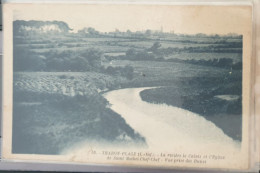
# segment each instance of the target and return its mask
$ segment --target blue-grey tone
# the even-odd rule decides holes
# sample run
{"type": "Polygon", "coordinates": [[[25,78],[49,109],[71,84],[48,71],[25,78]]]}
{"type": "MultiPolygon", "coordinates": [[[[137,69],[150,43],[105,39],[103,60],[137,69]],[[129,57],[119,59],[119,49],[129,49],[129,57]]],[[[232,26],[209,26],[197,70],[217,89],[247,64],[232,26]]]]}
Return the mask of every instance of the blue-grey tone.
{"type": "MultiPolygon", "coordinates": [[[[24,21],[18,20],[13,22],[13,60],[14,74],[13,89],[14,93],[13,100],[13,134],[12,153],[39,154],[60,154],[67,148],[82,141],[88,141],[114,145],[133,147],[145,147],[149,146],[143,133],[129,124],[125,118],[118,112],[111,108],[112,102],[108,100],[107,94],[117,90],[131,88],[145,88],[139,91],[139,95],[142,101],[153,104],[162,104],[183,109],[201,116],[223,131],[225,135],[237,141],[241,141],[242,117],[242,45],[243,39],[241,35],[234,34],[224,35],[207,35],[200,33],[193,35],[188,35],[149,30],[133,32],[129,30],[125,32],[117,31],[104,33],[90,27],[80,30],[76,33],[71,32],[69,25],[61,21],[24,21]]],[[[118,98],[124,100],[128,98],[118,98]]]]}

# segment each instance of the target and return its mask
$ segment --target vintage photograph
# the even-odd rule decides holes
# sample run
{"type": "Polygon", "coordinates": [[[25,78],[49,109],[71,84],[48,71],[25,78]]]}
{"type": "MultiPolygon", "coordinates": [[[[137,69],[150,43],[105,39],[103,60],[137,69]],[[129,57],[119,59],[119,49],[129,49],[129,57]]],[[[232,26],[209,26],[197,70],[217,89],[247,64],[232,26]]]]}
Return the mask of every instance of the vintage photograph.
{"type": "Polygon", "coordinates": [[[14,40],[13,59],[14,76],[13,89],[13,135],[12,148],[14,153],[51,154],[58,154],[67,147],[83,140],[88,140],[111,144],[134,145],[142,147],[158,147],[162,145],[172,146],[186,138],[194,142],[199,142],[211,141],[233,145],[239,145],[241,140],[242,114],[242,43],[243,39],[241,35],[231,34],[225,36],[211,35],[200,33],[194,35],[176,34],[172,31],[168,32],[164,31],[162,25],[159,30],[123,31],[117,30],[108,32],[102,32],[90,27],[83,28],[75,33],[71,33],[69,25],[62,21],[34,21],[14,20],[13,25],[14,40]],[[166,144],[161,144],[163,139],[166,144]],[[162,141],[157,139],[163,137],[162,141]]]}
{"type": "MultiPolygon", "coordinates": [[[[114,163],[134,163],[143,160],[134,153],[135,151],[150,152],[154,159],[159,158],[158,165],[186,164],[181,161],[168,162],[162,158],[162,152],[169,153],[183,153],[196,155],[208,153],[215,155],[217,159],[191,157],[194,166],[205,166],[208,162],[221,163],[225,165],[232,162],[224,158],[236,156],[243,152],[248,139],[242,123],[248,119],[243,116],[243,110],[246,110],[244,97],[247,91],[243,90],[243,83],[247,75],[245,69],[245,61],[249,61],[245,55],[244,44],[248,42],[248,37],[245,33],[250,35],[251,27],[246,25],[248,21],[236,17],[241,14],[250,16],[251,8],[242,6],[218,7],[204,7],[152,5],[74,5],[54,4],[49,9],[47,4],[25,5],[13,4],[12,21],[8,22],[12,25],[12,44],[10,49],[12,62],[12,90],[11,149],[11,155],[37,155],[64,156],[73,155],[74,159],[84,161],[84,155],[91,149],[100,157],[104,157],[101,163],[107,159],[114,163]],[[131,156],[132,160],[122,155],[122,151],[133,151],[131,156]],[[222,10],[229,12],[225,20],[220,14],[222,10]],[[41,7],[41,13],[33,15],[41,7]],[[234,17],[238,21],[229,23],[234,17]],[[212,10],[216,12],[205,17],[212,10]],[[106,157],[112,154],[112,161],[106,157]],[[236,29],[237,24],[244,27],[236,29]],[[222,23],[218,23],[221,17],[222,23]]],[[[153,159],[148,157],[148,161],[140,164],[153,164],[153,159]]],[[[99,162],[90,158],[90,162],[99,162]]]]}

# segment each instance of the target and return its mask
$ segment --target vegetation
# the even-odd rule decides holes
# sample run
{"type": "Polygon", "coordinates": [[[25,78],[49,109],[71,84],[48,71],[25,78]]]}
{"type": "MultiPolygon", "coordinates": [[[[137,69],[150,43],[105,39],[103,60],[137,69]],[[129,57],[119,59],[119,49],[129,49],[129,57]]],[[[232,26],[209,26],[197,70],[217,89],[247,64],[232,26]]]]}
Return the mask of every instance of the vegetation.
{"type": "Polygon", "coordinates": [[[68,25],[67,23],[59,21],[37,21],[33,20],[29,21],[17,20],[13,22],[13,29],[14,33],[21,35],[37,34],[39,32],[48,32],[48,34],[51,32],[55,33],[62,32],[60,33],[69,32],[71,29],[68,25]],[[48,26],[53,26],[49,28],[48,27],[48,26]]]}
{"type": "Polygon", "coordinates": [[[145,147],[145,139],[135,132],[132,128],[128,126],[123,118],[119,115],[107,108],[107,101],[101,96],[97,94],[85,96],[77,95],[73,97],[59,94],[51,94],[35,92],[15,91],[14,96],[15,103],[14,101],[13,134],[13,152],[17,153],[38,154],[60,154],[65,148],[70,147],[77,142],[86,140],[93,141],[97,141],[107,143],[112,143],[119,144],[131,147],[139,145],[145,147]]]}
{"type": "Polygon", "coordinates": [[[241,80],[233,78],[234,79],[222,78],[209,78],[206,77],[202,78],[187,78],[185,82],[165,87],[161,87],[142,91],[140,95],[143,100],[151,103],[172,105],[173,106],[182,108],[198,114],[213,122],[217,126],[221,128],[226,134],[236,140],[242,141],[242,115],[242,96],[242,90],[240,82],[241,80]],[[232,128],[229,127],[232,123],[232,128]],[[225,96],[223,97],[217,97],[219,96],[225,96]]]}
{"type": "Polygon", "coordinates": [[[14,21],[14,47],[13,51],[14,65],[14,106],[13,153],[58,154],[67,147],[85,140],[122,144],[128,146],[136,145],[145,147],[146,143],[144,138],[129,127],[122,117],[111,110],[107,101],[103,98],[102,93],[111,90],[133,87],[160,87],[154,89],[146,90],[141,93],[142,100],[154,103],[162,103],[183,108],[201,115],[214,123],[233,139],[241,140],[241,129],[242,61],[242,36],[231,34],[225,36],[200,34],[194,35],[184,35],[150,30],[133,32],[129,30],[125,32],[117,30],[105,33],[98,31],[91,27],[84,28],[76,33],[70,32],[71,28],[66,23],[58,21],[14,21]],[[222,99],[231,95],[237,99],[222,99]],[[234,128],[230,129],[230,121],[234,128]]]}

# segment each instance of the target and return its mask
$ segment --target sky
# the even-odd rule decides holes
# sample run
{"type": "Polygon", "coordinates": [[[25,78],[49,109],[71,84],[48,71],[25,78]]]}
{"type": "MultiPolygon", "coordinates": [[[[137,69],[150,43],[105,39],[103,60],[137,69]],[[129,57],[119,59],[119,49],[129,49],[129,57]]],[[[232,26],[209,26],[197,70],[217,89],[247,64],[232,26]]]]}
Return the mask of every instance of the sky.
{"type": "Polygon", "coordinates": [[[56,20],[65,22],[76,31],[85,27],[92,27],[99,31],[104,32],[115,31],[115,29],[122,31],[130,30],[133,31],[150,29],[153,30],[159,30],[163,29],[164,32],[172,32],[186,34],[195,34],[199,33],[210,34],[224,34],[233,33],[242,34],[249,25],[251,25],[251,6],[204,6],[162,5],[152,5],[122,4],[105,4],[47,4],[29,4],[25,5],[19,4],[15,4],[11,7],[14,9],[13,16],[13,20],[38,20],[49,21],[56,20]]]}

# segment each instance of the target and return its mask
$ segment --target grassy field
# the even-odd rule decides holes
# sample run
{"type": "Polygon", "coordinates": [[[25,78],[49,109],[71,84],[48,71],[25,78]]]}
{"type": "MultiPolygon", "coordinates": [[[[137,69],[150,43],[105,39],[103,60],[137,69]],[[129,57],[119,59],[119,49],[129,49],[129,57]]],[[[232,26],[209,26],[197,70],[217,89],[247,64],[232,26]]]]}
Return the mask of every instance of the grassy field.
{"type": "MultiPolygon", "coordinates": [[[[187,79],[192,78],[202,77],[217,78],[223,78],[223,79],[227,78],[231,75],[230,73],[230,69],[226,69],[214,67],[210,67],[185,63],[168,62],[148,61],[139,61],[119,60],[115,60],[110,63],[110,65],[115,67],[128,65],[134,67],[134,78],[130,81],[126,81],[122,83],[122,87],[142,87],[163,86],[167,86],[178,83],[183,82],[187,79]]],[[[242,72],[236,70],[232,70],[232,76],[236,76],[242,72]]]]}
{"type": "Polygon", "coordinates": [[[109,90],[116,87],[121,80],[125,80],[122,78],[113,78],[112,76],[95,72],[33,72],[35,73],[29,72],[16,72],[14,75],[14,88],[25,91],[33,92],[61,94],[66,95],[72,96],[79,95],[88,95],[95,94],[99,92],[109,90]]]}
{"type": "Polygon", "coordinates": [[[145,139],[128,126],[122,117],[109,109],[109,103],[101,96],[100,92],[114,88],[120,83],[110,76],[98,73],[91,72],[87,73],[63,72],[58,73],[48,72],[40,72],[36,73],[28,72],[19,72],[14,74],[14,101],[13,124],[13,153],[20,153],[43,154],[58,154],[68,147],[70,147],[79,142],[87,140],[93,142],[106,143],[120,145],[129,147],[134,146],[146,147],[145,139]]]}

